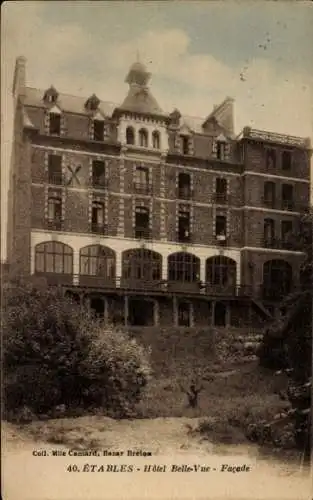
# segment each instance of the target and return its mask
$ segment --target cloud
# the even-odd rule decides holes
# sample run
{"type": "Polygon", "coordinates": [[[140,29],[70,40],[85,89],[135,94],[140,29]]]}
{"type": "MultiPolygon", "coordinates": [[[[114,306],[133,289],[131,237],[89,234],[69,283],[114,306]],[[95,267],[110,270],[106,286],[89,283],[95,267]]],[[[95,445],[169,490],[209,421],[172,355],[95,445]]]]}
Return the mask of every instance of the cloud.
{"type": "Polygon", "coordinates": [[[2,10],[2,87],[1,91],[2,107],[1,121],[3,146],[2,151],[3,178],[5,182],[8,169],[12,131],[12,103],[10,95],[13,77],[15,58],[23,54],[27,59],[27,85],[45,88],[53,83],[59,91],[87,96],[94,92],[102,99],[119,103],[124,99],[127,89],[124,79],[131,63],[135,61],[137,51],[152,73],[152,91],[162,108],[168,112],[177,106],[183,114],[204,117],[211,112],[214,104],[218,104],[229,94],[236,102],[236,132],[240,131],[245,125],[294,135],[313,136],[313,76],[304,70],[296,73],[292,68],[281,71],[277,60],[261,57],[238,61],[231,66],[213,56],[210,52],[210,47],[195,51],[189,35],[185,30],[175,27],[175,18],[172,28],[138,29],[139,34],[126,40],[110,37],[106,29],[95,30],[91,24],[64,20],[58,24],[48,18],[45,2],[8,2],[2,10]]]}

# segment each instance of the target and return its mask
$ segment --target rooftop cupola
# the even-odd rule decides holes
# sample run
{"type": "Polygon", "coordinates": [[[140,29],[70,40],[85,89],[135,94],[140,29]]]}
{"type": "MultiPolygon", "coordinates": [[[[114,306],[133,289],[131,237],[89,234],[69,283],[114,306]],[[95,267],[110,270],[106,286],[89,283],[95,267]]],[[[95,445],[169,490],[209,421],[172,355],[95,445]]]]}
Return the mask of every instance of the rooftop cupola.
{"type": "Polygon", "coordinates": [[[135,85],[141,86],[142,87],[146,87],[150,79],[151,75],[147,70],[146,66],[138,60],[136,62],[132,64],[130,68],[126,77],[125,82],[129,84],[130,86],[135,85]]]}

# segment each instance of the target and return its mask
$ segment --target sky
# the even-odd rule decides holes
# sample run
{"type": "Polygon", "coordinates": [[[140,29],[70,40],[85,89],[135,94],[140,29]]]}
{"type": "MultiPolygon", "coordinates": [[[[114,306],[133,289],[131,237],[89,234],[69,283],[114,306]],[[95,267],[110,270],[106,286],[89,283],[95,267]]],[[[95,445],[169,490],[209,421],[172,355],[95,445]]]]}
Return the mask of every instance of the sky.
{"type": "Polygon", "coordinates": [[[151,89],[161,108],[168,113],[177,107],[184,115],[206,117],[227,95],[235,99],[235,131],[239,133],[244,126],[313,138],[313,2],[307,1],[228,0],[196,2],[175,0],[166,2],[58,1],[10,1],[2,5],[1,76],[1,119],[2,137],[1,160],[1,257],[5,258],[6,191],[11,147],[13,111],[11,93],[15,60],[21,54],[27,58],[26,76],[27,85],[45,89],[53,84],[59,92],[85,96],[95,93],[103,100],[121,103],[128,90],[124,81],[129,67],[137,58],[137,52],[152,74],[151,89]]]}

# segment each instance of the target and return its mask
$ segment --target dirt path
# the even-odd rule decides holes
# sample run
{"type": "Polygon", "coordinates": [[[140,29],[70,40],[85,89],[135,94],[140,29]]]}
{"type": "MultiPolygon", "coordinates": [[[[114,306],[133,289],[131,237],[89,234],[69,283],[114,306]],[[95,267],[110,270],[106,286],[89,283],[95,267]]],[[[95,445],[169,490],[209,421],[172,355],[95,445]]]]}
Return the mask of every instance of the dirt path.
{"type": "MultiPolygon", "coordinates": [[[[148,420],[118,421],[96,417],[85,417],[78,419],[61,420],[45,422],[37,435],[43,439],[38,441],[10,426],[5,426],[3,449],[4,500],[70,500],[82,499],[86,500],[141,499],[151,500],[158,499],[211,498],[246,499],[275,499],[310,500],[310,478],[301,476],[298,471],[284,468],[273,463],[260,460],[254,447],[219,447],[218,453],[212,444],[195,437],[186,431],[195,428],[198,419],[178,418],[161,418],[148,420]],[[69,456],[65,446],[44,442],[48,438],[61,432],[76,444],[81,437],[97,441],[102,454],[104,450],[124,451],[124,457],[77,457],[69,456]],[[106,469],[109,464],[119,466],[123,464],[135,466],[133,473],[93,472],[83,472],[85,464],[96,464],[98,468],[106,469]],[[202,472],[172,471],[173,465],[178,467],[185,466],[201,465],[208,470],[202,472]],[[222,468],[225,464],[250,467],[250,472],[222,472],[222,468]],[[141,450],[152,453],[152,457],[126,457],[127,450],[141,450]],[[146,465],[165,467],[166,472],[143,472],[146,465]],[[66,450],[66,456],[52,456],[52,450],[66,450]],[[50,456],[33,456],[34,450],[47,452],[50,456]],[[80,472],[67,472],[68,465],[76,465],[80,472]]],[[[77,449],[80,447],[68,444],[68,447],[77,449]]],[[[37,424],[31,424],[31,430],[37,424]]]]}

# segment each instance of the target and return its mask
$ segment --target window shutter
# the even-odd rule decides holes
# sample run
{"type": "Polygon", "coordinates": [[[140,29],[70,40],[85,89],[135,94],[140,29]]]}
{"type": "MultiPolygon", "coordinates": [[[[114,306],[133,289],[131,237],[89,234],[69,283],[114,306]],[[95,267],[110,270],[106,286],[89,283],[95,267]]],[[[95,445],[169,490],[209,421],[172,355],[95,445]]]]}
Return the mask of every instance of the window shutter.
{"type": "Polygon", "coordinates": [[[49,134],[50,122],[50,116],[48,111],[46,111],[45,114],[44,118],[44,122],[45,134],[49,134]]]}
{"type": "Polygon", "coordinates": [[[175,138],[174,145],[175,151],[180,152],[181,150],[181,139],[179,135],[177,134],[176,133],[175,138]]]}
{"type": "Polygon", "coordinates": [[[228,143],[225,143],[225,160],[229,160],[230,156],[230,143],[226,142],[228,143]]]}
{"type": "Polygon", "coordinates": [[[194,155],[194,139],[191,135],[191,137],[189,137],[188,141],[188,145],[189,153],[190,155],[194,155]]]}
{"type": "Polygon", "coordinates": [[[212,150],[212,156],[216,158],[217,154],[217,143],[214,139],[213,141],[212,150]]]}

